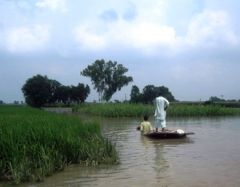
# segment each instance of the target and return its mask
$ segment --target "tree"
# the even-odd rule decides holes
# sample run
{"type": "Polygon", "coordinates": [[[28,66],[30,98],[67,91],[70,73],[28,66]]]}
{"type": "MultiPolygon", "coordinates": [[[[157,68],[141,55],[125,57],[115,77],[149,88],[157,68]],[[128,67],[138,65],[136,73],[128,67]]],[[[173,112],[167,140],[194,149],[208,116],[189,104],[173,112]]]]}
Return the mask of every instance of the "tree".
{"type": "Polygon", "coordinates": [[[215,96],[211,96],[209,99],[210,102],[222,102],[226,100],[219,98],[215,96]]]}
{"type": "Polygon", "coordinates": [[[62,85],[58,81],[54,80],[50,80],[50,79],[48,80],[50,91],[50,98],[48,102],[49,103],[54,103],[58,100],[57,96],[57,92],[62,85]]]}
{"type": "Polygon", "coordinates": [[[109,101],[114,93],[119,90],[124,86],[128,85],[129,83],[133,81],[133,78],[130,76],[123,75],[129,70],[126,68],[121,64],[117,64],[117,62],[114,62],[110,61],[106,62],[103,60],[96,60],[92,65],[88,65],[81,73],[81,75],[88,77],[90,77],[95,89],[96,89],[99,94],[99,99],[100,101],[104,100],[109,101]]]}
{"type": "Polygon", "coordinates": [[[86,85],[86,88],[84,84],[79,83],[78,86],[71,86],[70,93],[71,102],[72,101],[79,103],[79,102],[83,103],[87,97],[90,92],[90,89],[88,85],[86,85]]]}
{"type": "Polygon", "coordinates": [[[135,85],[133,85],[131,91],[130,98],[130,102],[135,103],[137,103],[141,101],[141,94],[139,88],[135,85]]]}
{"type": "Polygon", "coordinates": [[[56,91],[55,97],[56,97],[58,103],[62,103],[67,104],[69,101],[70,103],[70,98],[71,92],[70,94],[71,88],[68,86],[61,85],[56,91]]]}
{"type": "Polygon", "coordinates": [[[27,104],[34,107],[41,107],[47,104],[52,104],[60,102],[66,103],[71,102],[84,102],[90,92],[90,89],[88,85],[84,86],[86,85],[79,83],[78,86],[72,86],[70,87],[61,85],[58,81],[49,79],[48,78],[47,76],[37,75],[30,78],[28,79],[22,88],[23,93],[27,104]]]}
{"type": "Polygon", "coordinates": [[[23,93],[27,104],[34,107],[40,107],[47,103],[54,99],[52,97],[54,94],[55,89],[56,91],[57,85],[59,85],[61,84],[56,81],[50,80],[47,76],[37,75],[30,78],[28,79],[22,88],[23,93]]]}
{"type": "Polygon", "coordinates": [[[144,87],[143,90],[142,95],[142,99],[143,103],[152,103],[155,98],[156,98],[158,94],[154,85],[148,85],[144,87]]]}
{"type": "Polygon", "coordinates": [[[163,86],[158,87],[154,88],[156,89],[157,96],[160,94],[164,97],[168,99],[170,102],[175,101],[176,101],[174,97],[167,87],[163,86]]]}
{"type": "Polygon", "coordinates": [[[154,99],[161,94],[162,96],[166,98],[170,101],[175,101],[175,99],[174,97],[167,87],[163,86],[156,87],[153,85],[146,85],[143,89],[142,94],[140,93],[138,87],[134,86],[132,87],[131,96],[131,101],[136,101],[136,97],[137,98],[140,100],[137,102],[148,103],[153,103],[154,99]]]}

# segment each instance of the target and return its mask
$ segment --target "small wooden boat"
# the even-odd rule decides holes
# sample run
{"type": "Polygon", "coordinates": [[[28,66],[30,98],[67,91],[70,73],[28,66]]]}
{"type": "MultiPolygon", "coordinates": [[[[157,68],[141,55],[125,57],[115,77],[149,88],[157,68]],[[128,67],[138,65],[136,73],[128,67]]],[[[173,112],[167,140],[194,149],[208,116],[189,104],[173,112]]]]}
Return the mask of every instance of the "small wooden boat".
{"type": "MultiPolygon", "coordinates": [[[[169,130],[167,129],[163,131],[157,131],[159,132],[153,131],[147,134],[144,134],[144,136],[154,139],[171,139],[184,138],[188,136],[186,135],[192,135],[196,133],[192,132],[186,132],[181,129],[173,130],[169,130]]],[[[140,126],[137,126],[136,130],[140,131],[140,126]]]]}
{"type": "Polygon", "coordinates": [[[191,132],[185,132],[181,130],[182,131],[175,130],[177,131],[168,131],[170,130],[166,131],[152,132],[151,133],[145,134],[144,135],[144,136],[154,139],[171,139],[184,138],[188,136],[186,135],[191,135],[195,133],[191,132]]]}

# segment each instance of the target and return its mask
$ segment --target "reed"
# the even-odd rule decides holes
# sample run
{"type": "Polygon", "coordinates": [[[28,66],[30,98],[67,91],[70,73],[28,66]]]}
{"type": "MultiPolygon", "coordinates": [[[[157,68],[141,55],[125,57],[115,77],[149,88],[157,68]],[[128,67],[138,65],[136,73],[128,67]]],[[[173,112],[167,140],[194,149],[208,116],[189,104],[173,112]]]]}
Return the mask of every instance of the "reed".
{"type": "Polygon", "coordinates": [[[231,108],[220,105],[213,105],[193,104],[172,104],[168,111],[168,116],[173,117],[202,117],[221,116],[229,116],[240,115],[240,109],[238,108],[231,108]]]}
{"type": "MultiPolygon", "coordinates": [[[[75,107],[74,110],[75,112],[86,113],[92,115],[94,115],[106,117],[140,117],[144,115],[145,114],[152,116],[154,115],[154,105],[135,104],[123,103],[105,103],[103,104],[95,103],[93,104],[82,104],[75,107]]],[[[167,116],[170,117],[192,117],[197,116],[195,117],[208,116],[221,116],[236,115],[240,115],[240,108],[233,108],[225,107],[221,105],[214,105],[192,104],[188,104],[170,103],[170,106],[167,111],[167,116]]]]}
{"type": "Polygon", "coordinates": [[[55,172],[64,169],[65,166],[72,163],[80,163],[88,165],[108,164],[117,163],[118,161],[118,156],[115,149],[115,146],[101,136],[100,127],[97,122],[83,122],[76,116],[71,116],[61,115],[45,112],[40,110],[27,107],[0,106],[0,180],[11,180],[15,183],[19,183],[25,181],[39,181],[43,180],[45,176],[51,175],[55,172]]]}
{"type": "Polygon", "coordinates": [[[99,103],[96,103],[92,104],[82,104],[74,107],[76,108],[72,109],[77,112],[85,113],[87,114],[100,116],[107,117],[137,117],[142,116],[145,114],[151,115],[153,110],[153,106],[151,105],[139,104],[119,103],[105,103],[103,104],[99,103]]]}

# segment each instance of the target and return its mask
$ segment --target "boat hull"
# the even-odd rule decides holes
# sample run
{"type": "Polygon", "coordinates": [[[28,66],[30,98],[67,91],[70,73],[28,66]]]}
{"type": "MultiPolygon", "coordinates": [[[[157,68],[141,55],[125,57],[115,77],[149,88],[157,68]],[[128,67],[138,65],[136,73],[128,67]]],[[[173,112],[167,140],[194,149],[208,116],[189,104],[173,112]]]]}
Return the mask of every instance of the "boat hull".
{"type": "Polygon", "coordinates": [[[177,133],[176,131],[172,132],[163,131],[159,132],[152,132],[144,135],[144,136],[155,139],[172,139],[185,138],[188,136],[186,135],[195,134],[191,132],[189,133],[177,133]]]}

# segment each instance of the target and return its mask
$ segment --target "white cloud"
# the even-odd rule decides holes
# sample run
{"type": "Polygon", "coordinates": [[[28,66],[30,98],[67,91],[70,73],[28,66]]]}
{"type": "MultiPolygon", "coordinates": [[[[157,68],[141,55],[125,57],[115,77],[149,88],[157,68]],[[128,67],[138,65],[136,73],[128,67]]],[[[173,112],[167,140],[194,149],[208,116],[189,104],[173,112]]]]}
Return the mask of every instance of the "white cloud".
{"type": "Polygon", "coordinates": [[[143,48],[153,48],[162,45],[170,46],[174,44],[176,40],[176,37],[174,28],[166,26],[162,26],[154,23],[150,23],[142,22],[144,23],[139,23],[132,25],[127,28],[124,28],[125,36],[127,36],[124,41],[136,47],[143,48]]]}
{"type": "Polygon", "coordinates": [[[87,24],[82,23],[81,27],[77,27],[74,31],[75,37],[78,43],[80,43],[81,47],[87,50],[103,50],[108,47],[113,46],[112,48],[116,48],[120,46],[127,49],[131,48],[139,50],[141,53],[153,55],[158,55],[161,49],[161,55],[172,56],[176,54],[180,54],[192,49],[196,50],[197,48],[206,49],[210,47],[218,47],[224,44],[226,46],[235,46],[239,44],[239,39],[234,29],[234,25],[232,24],[230,15],[226,11],[220,10],[210,10],[206,9],[200,12],[196,12],[188,24],[186,22],[186,33],[180,35],[177,29],[173,26],[167,24],[164,20],[164,9],[169,5],[164,1],[159,1],[159,3],[155,3],[156,7],[154,7],[154,3],[147,3],[147,1],[141,1],[140,3],[134,5],[134,9],[135,13],[134,18],[129,21],[123,18],[118,11],[119,19],[112,22],[107,23],[98,19],[90,19],[87,24]]]}
{"type": "Polygon", "coordinates": [[[81,48],[88,50],[100,50],[105,48],[106,46],[106,42],[104,36],[102,36],[98,34],[91,29],[86,26],[79,26],[74,29],[73,33],[77,42],[79,43],[81,48]]]}
{"type": "Polygon", "coordinates": [[[152,1],[146,0],[143,0],[139,1],[135,1],[136,10],[138,18],[136,19],[148,22],[156,22],[161,23],[163,20],[165,16],[165,10],[169,3],[164,0],[150,0],[152,1]]]}
{"type": "Polygon", "coordinates": [[[132,47],[147,52],[154,50],[158,47],[170,47],[175,46],[176,42],[177,42],[176,37],[175,29],[171,27],[158,25],[154,23],[140,22],[129,22],[122,20],[118,21],[107,25],[101,25],[97,24],[89,26],[87,25],[83,25],[75,28],[73,32],[75,36],[76,41],[81,45],[81,47],[87,50],[98,50],[105,49],[109,46],[123,46],[132,47]]]}
{"type": "MultiPolygon", "coordinates": [[[[107,22],[107,23],[103,21],[99,22],[99,19],[94,19],[89,20],[87,24],[82,23],[80,27],[75,28],[73,32],[78,43],[87,50],[96,50],[105,49],[110,46],[112,46],[115,48],[118,46],[138,49],[142,52],[153,52],[160,47],[173,47],[176,43],[176,33],[174,28],[167,25],[162,25],[161,20],[163,17],[163,11],[166,6],[165,1],[161,0],[155,0],[150,2],[146,0],[138,2],[131,7],[134,12],[134,17],[130,21],[124,17],[125,11],[121,10],[117,7],[113,10],[119,15],[118,19],[113,22],[107,22]]],[[[129,10],[129,6],[127,6],[128,12],[129,10]]]]}
{"type": "Polygon", "coordinates": [[[187,32],[186,40],[188,44],[193,45],[209,45],[213,46],[218,45],[223,42],[227,44],[234,45],[238,43],[238,38],[237,36],[232,29],[233,29],[230,22],[230,19],[227,13],[223,11],[215,11],[205,10],[205,11],[199,14],[195,17],[192,20],[189,25],[188,34],[187,32]]]}
{"type": "Polygon", "coordinates": [[[42,8],[47,8],[53,11],[58,11],[65,12],[67,11],[66,4],[65,0],[39,0],[36,4],[37,7],[42,8]]]}
{"type": "Polygon", "coordinates": [[[49,29],[47,26],[43,25],[36,25],[31,27],[27,26],[24,26],[12,29],[7,32],[6,37],[6,46],[9,51],[15,53],[22,53],[34,51],[40,49],[45,46],[49,39],[49,29]]]}

